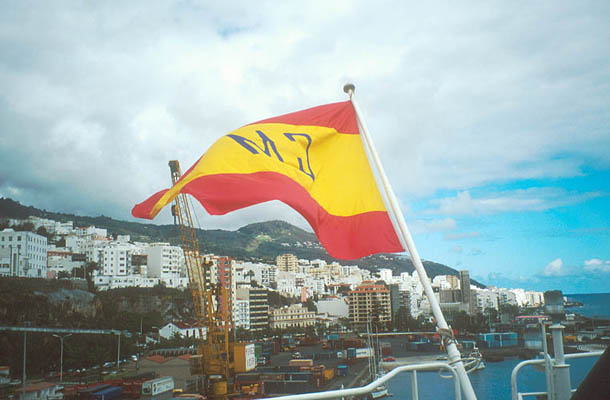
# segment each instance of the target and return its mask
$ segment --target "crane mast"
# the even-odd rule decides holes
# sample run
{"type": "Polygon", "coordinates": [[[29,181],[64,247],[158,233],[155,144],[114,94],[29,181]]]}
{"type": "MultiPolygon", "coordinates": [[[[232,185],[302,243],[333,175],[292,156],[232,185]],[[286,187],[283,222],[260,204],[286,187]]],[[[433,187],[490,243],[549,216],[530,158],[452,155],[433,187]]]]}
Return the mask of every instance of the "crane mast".
{"type": "MultiPolygon", "coordinates": [[[[191,373],[205,375],[205,394],[212,398],[221,399],[226,399],[228,395],[228,383],[232,375],[232,362],[233,356],[230,351],[229,332],[232,324],[227,293],[225,285],[212,283],[212,269],[213,263],[209,260],[202,260],[188,199],[186,193],[180,193],[175,199],[172,208],[174,223],[179,226],[184,255],[199,333],[202,339],[198,351],[198,356],[194,358],[195,365],[191,364],[191,373]],[[204,340],[203,325],[207,330],[204,340]]],[[[169,161],[172,184],[176,184],[182,176],[178,160],[169,161]]]]}

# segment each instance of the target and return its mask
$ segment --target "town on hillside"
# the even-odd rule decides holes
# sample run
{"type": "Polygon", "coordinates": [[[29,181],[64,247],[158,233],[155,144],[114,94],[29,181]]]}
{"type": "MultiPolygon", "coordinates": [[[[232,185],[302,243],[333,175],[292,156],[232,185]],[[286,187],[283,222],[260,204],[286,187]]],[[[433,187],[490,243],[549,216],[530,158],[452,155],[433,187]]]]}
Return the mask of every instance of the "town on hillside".
{"type": "MultiPolygon", "coordinates": [[[[82,294],[103,297],[96,311],[113,318],[103,319],[106,336],[93,339],[72,333],[69,316],[52,327],[29,325],[0,327],[11,332],[0,336],[12,356],[5,360],[0,357],[0,392],[16,393],[22,390],[35,396],[52,398],[51,391],[67,398],[75,398],[95,389],[101,393],[121,387],[124,398],[132,391],[135,398],[145,391],[148,384],[160,384],[165,375],[172,375],[166,390],[198,391],[198,383],[191,375],[198,344],[206,337],[207,329],[195,321],[192,307],[182,307],[178,312],[161,315],[153,324],[144,313],[129,312],[130,300],[125,301],[122,309],[107,306],[108,298],[120,299],[131,288],[153,292],[158,290],[184,294],[181,301],[188,298],[189,280],[182,248],[169,243],[131,241],[129,235],[117,235],[95,226],[77,227],[72,223],[31,216],[26,219],[5,219],[0,222],[0,274],[6,287],[32,282],[38,285],[65,282],[82,294]],[[30,343],[37,355],[28,360],[29,375],[39,377],[22,389],[17,386],[21,361],[19,343],[26,343],[26,332],[36,335],[36,329],[48,331],[43,342],[30,343]],[[72,384],[64,386],[64,339],[68,338],[65,377],[72,384]],[[55,338],[61,341],[60,363],[56,349],[50,349],[55,338]]],[[[378,356],[388,363],[399,357],[443,356],[443,340],[435,330],[430,305],[416,272],[395,274],[389,268],[369,269],[316,259],[307,261],[288,252],[276,255],[275,264],[238,260],[228,255],[205,254],[208,281],[225,289],[237,343],[250,343],[241,347],[243,365],[234,381],[235,389],[256,396],[283,393],[298,393],[354,385],[362,380],[363,360],[378,356]],[[378,343],[370,343],[370,334],[377,334],[378,343]],[[270,384],[265,378],[272,373],[278,374],[270,384]]],[[[478,354],[477,368],[482,368],[481,355],[488,361],[502,359],[505,355],[530,357],[541,349],[543,341],[539,321],[543,318],[544,293],[516,288],[481,287],[471,284],[469,270],[461,270],[455,275],[436,275],[431,280],[433,291],[465,354],[478,354]]],[[[565,338],[576,346],[589,345],[592,340],[607,335],[607,326],[602,328],[568,312],[565,316],[568,327],[565,338]]],[[[159,298],[144,300],[161,308],[159,298]]],[[[14,326],[25,321],[15,313],[14,326]]],[[[66,298],[73,295],[65,291],[60,294],[66,298]]],[[[65,307],[60,313],[73,312],[65,307]]],[[[98,314],[90,313],[89,318],[97,318],[98,314]]],[[[166,310],[172,306],[162,303],[166,310]]]]}
{"type": "MultiPolygon", "coordinates": [[[[232,297],[234,323],[238,327],[254,332],[277,327],[285,328],[324,325],[338,325],[340,320],[347,320],[354,327],[362,326],[374,310],[380,329],[400,328],[401,320],[431,317],[430,307],[416,272],[394,275],[392,270],[385,268],[372,272],[357,265],[342,265],[336,262],[300,259],[289,253],[277,255],[275,264],[235,260],[229,255],[204,255],[212,263],[211,282],[225,281],[232,297]],[[280,309],[270,309],[250,304],[260,291],[277,293],[294,300],[280,309]],[[304,305],[310,299],[314,299],[317,313],[313,313],[304,305]],[[376,298],[373,310],[373,303],[357,301],[362,298],[376,298]],[[258,317],[258,313],[269,314],[264,318],[258,317]]],[[[76,227],[70,222],[59,222],[30,215],[26,220],[6,219],[5,224],[9,226],[0,232],[0,276],[7,276],[52,279],[83,279],[88,273],[97,291],[129,287],[154,287],[160,285],[170,288],[186,289],[189,283],[183,252],[180,247],[161,242],[150,243],[132,242],[128,235],[109,235],[108,231],[94,226],[76,227]]],[[[444,312],[448,314],[463,312],[469,315],[498,313],[502,310],[542,306],[543,293],[516,288],[480,288],[471,284],[468,270],[461,270],[458,275],[437,275],[430,281],[444,312]]]]}

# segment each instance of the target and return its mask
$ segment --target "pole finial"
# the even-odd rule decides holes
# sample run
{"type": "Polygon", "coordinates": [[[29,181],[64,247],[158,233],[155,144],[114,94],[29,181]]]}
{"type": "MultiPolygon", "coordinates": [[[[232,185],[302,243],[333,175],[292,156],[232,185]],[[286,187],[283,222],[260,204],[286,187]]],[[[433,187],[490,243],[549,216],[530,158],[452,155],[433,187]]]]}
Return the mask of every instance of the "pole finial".
{"type": "Polygon", "coordinates": [[[344,92],[350,96],[350,98],[351,98],[355,91],[355,87],[354,84],[350,83],[346,83],[343,88],[344,92]]]}

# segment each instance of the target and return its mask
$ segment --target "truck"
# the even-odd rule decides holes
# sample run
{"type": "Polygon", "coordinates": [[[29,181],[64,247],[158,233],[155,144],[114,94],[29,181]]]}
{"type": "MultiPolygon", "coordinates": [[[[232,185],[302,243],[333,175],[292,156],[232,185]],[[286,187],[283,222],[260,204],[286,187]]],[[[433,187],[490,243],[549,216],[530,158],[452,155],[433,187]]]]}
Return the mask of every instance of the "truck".
{"type": "Polygon", "coordinates": [[[147,381],[142,384],[142,397],[154,397],[167,392],[173,392],[174,386],[174,380],[172,376],[163,377],[147,381]]]}

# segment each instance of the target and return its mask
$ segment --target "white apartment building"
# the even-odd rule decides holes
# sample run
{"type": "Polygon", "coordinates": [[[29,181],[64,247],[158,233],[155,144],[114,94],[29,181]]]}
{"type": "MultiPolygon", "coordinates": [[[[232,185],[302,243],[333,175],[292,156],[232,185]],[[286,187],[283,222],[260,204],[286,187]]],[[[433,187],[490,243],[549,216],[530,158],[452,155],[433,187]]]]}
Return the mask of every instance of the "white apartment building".
{"type": "Polygon", "coordinates": [[[109,244],[110,240],[106,236],[88,235],[81,236],[75,235],[69,235],[65,237],[66,244],[66,248],[70,249],[74,253],[85,254],[88,262],[99,262],[99,249],[109,244]]]}
{"type": "Polygon", "coordinates": [[[235,268],[241,270],[241,282],[250,282],[253,280],[259,284],[266,287],[270,287],[277,282],[278,267],[277,266],[261,263],[243,262],[235,263],[235,268]]]}
{"type": "Polygon", "coordinates": [[[137,247],[130,243],[114,241],[98,249],[98,262],[101,267],[102,275],[111,276],[126,276],[131,274],[131,255],[137,247]]]}
{"type": "Polygon", "coordinates": [[[5,276],[13,276],[43,278],[47,278],[47,238],[32,232],[22,231],[14,231],[13,229],[7,228],[0,232],[0,275],[5,276]]]}
{"type": "Polygon", "coordinates": [[[528,306],[532,306],[534,307],[539,306],[544,304],[544,295],[542,292],[532,291],[527,291],[525,292],[526,298],[526,303],[528,306]]]}
{"type": "Polygon", "coordinates": [[[380,279],[384,281],[387,284],[391,284],[392,282],[392,270],[390,269],[382,268],[378,270],[378,271],[380,279]]]}
{"type": "Polygon", "coordinates": [[[498,310],[498,294],[496,291],[488,289],[477,289],[473,291],[473,293],[475,298],[477,310],[478,313],[484,313],[486,309],[490,308],[493,309],[498,310]]]}
{"type": "Polygon", "coordinates": [[[186,271],[183,250],[177,246],[173,246],[168,243],[152,243],[144,245],[141,249],[141,254],[146,254],[148,259],[147,270],[148,278],[158,278],[172,285],[173,280],[177,281],[182,277],[186,277],[186,271]]]}
{"type": "Polygon", "coordinates": [[[507,304],[514,305],[518,306],[517,297],[515,292],[507,289],[502,288],[498,289],[497,288],[498,298],[498,306],[507,304]]]}
{"type": "Polygon", "coordinates": [[[330,298],[318,301],[316,304],[318,312],[331,316],[336,317],[340,317],[349,318],[349,307],[347,303],[344,298],[337,298],[330,298]]]}
{"type": "Polygon", "coordinates": [[[234,303],[233,318],[236,328],[242,328],[248,330],[250,329],[250,303],[248,299],[237,298],[234,303]]]}
{"type": "Polygon", "coordinates": [[[69,221],[64,223],[48,219],[38,217],[34,216],[29,216],[27,221],[32,223],[35,229],[42,227],[48,232],[58,235],[66,235],[73,231],[73,222],[69,221]]]}
{"type": "Polygon", "coordinates": [[[131,287],[140,287],[151,288],[159,284],[160,280],[157,278],[148,278],[145,276],[132,274],[123,276],[113,276],[94,274],[93,279],[94,284],[98,290],[104,290],[131,287]]]}

